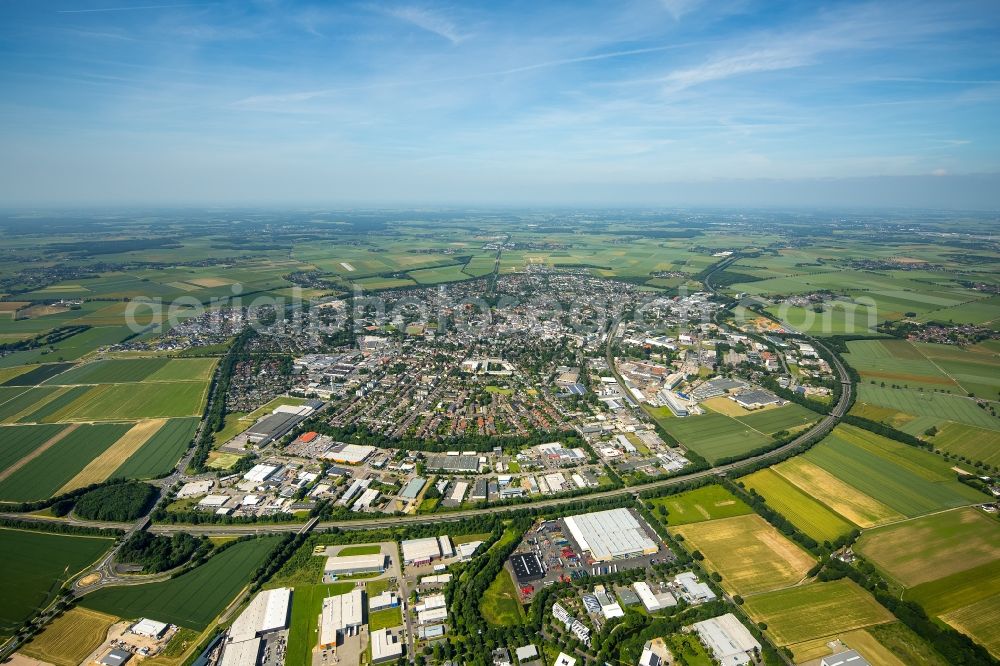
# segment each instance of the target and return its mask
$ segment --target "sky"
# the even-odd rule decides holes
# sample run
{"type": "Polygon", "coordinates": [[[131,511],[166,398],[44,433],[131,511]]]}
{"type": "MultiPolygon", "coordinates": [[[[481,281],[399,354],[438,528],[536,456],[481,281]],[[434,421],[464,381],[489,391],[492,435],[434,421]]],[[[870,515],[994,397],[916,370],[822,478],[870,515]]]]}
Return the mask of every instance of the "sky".
{"type": "Polygon", "coordinates": [[[171,2],[167,0],[0,0],[0,205],[428,205],[897,206],[1000,209],[1000,5],[997,1],[795,2],[736,0],[644,0],[509,2],[223,0],[216,2],[171,2]]]}

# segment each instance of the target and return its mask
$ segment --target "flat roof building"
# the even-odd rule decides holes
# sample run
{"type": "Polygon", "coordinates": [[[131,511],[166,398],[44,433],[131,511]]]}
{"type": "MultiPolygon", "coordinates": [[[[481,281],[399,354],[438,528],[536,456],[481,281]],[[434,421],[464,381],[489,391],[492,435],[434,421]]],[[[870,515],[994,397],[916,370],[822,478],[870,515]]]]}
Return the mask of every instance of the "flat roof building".
{"type": "Polygon", "coordinates": [[[544,570],[540,559],[537,554],[533,553],[519,553],[511,556],[510,560],[512,569],[518,582],[524,583],[539,579],[544,577],[544,570]]]}
{"type": "Polygon", "coordinates": [[[116,648],[111,650],[110,652],[100,659],[100,663],[106,666],[120,666],[130,660],[133,655],[128,651],[116,648]]]}
{"type": "Polygon", "coordinates": [[[433,455],[427,456],[426,466],[428,470],[459,474],[462,473],[475,473],[479,471],[480,463],[480,457],[477,455],[460,455],[433,455]]]}
{"type": "Polygon", "coordinates": [[[334,556],[328,557],[324,567],[324,574],[329,575],[348,575],[360,573],[382,572],[385,568],[386,556],[380,552],[374,554],[343,556],[334,556]]]}
{"type": "Polygon", "coordinates": [[[169,625],[165,623],[144,618],[142,618],[132,626],[130,630],[133,634],[159,639],[167,630],[169,625]]]}
{"type": "Polygon", "coordinates": [[[235,620],[229,630],[230,643],[237,643],[249,640],[267,633],[284,629],[288,627],[290,601],[292,592],[291,588],[278,588],[260,592],[240,615],[235,620]]]}
{"type": "Polygon", "coordinates": [[[566,517],[564,521],[573,538],[582,550],[589,551],[592,559],[599,562],[657,553],[659,548],[632,513],[627,508],[615,509],[566,517]]]}
{"type": "Polygon", "coordinates": [[[334,446],[322,454],[321,458],[342,464],[357,465],[362,463],[370,457],[377,449],[373,446],[342,443],[334,446]]]}
{"type": "Polygon", "coordinates": [[[372,663],[381,663],[385,661],[395,660],[402,656],[402,644],[398,636],[383,628],[375,631],[371,633],[371,657],[372,663]]]}
{"type": "Polygon", "coordinates": [[[427,479],[420,477],[415,477],[410,479],[400,492],[398,497],[408,500],[412,500],[416,499],[426,483],[427,479]]]}
{"type": "Polygon", "coordinates": [[[428,537],[419,539],[405,540],[401,542],[404,563],[408,565],[414,565],[418,566],[429,563],[433,560],[441,557],[440,543],[436,537],[428,537]]]}
{"type": "Polygon", "coordinates": [[[336,649],[345,631],[363,625],[363,593],[361,588],[356,588],[351,592],[326,598],[323,602],[320,620],[320,646],[324,649],[336,649]]]}
{"type": "Polygon", "coordinates": [[[824,657],[821,661],[821,666],[872,666],[867,660],[855,650],[846,650],[830,656],[824,657]]]}
{"type": "Polygon", "coordinates": [[[717,661],[723,666],[743,666],[752,662],[755,652],[761,650],[761,645],[738,619],[731,612],[727,614],[693,624],[692,627],[717,661]]]}

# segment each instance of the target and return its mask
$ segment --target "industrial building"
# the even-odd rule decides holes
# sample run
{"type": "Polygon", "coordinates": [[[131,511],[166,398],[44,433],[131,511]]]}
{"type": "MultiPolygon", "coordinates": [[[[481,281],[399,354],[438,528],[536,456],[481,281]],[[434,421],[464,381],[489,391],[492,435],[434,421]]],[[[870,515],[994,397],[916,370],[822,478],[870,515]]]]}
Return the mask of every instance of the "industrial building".
{"type": "Polygon", "coordinates": [[[519,553],[514,555],[510,558],[511,566],[516,578],[519,583],[525,583],[545,577],[542,564],[537,554],[533,553],[519,553]]]}
{"type": "Polygon", "coordinates": [[[142,618],[132,626],[130,632],[134,634],[151,638],[158,639],[164,635],[170,626],[165,623],[144,618],[142,618]]]}
{"type": "Polygon", "coordinates": [[[428,479],[417,476],[409,480],[399,493],[398,495],[401,499],[410,500],[415,500],[418,496],[426,483],[428,479]]]}
{"type": "Polygon", "coordinates": [[[348,593],[334,596],[324,599],[320,619],[320,648],[325,649],[336,649],[344,635],[349,630],[360,627],[363,623],[363,592],[361,588],[357,588],[348,593]]]}
{"type": "Polygon", "coordinates": [[[716,660],[723,666],[743,666],[752,662],[754,653],[761,649],[761,645],[738,619],[731,613],[690,625],[716,660]]]}
{"type": "Polygon", "coordinates": [[[260,592],[231,625],[223,651],[220,666],[255,666],[258,662],[263,641],[268,635],[288,628],[290,603],[292,592],[291,588],[279,588],[260,592]]]}
{"type": "Polygon", "coordinates": [[[762,390],[752,390],[737,395],[734,399],[738,404],[744,408],[749,410],[756,409],[771,405],[780,405],[782,401],[779,397],[768,391],[762,390]]]}
{"type": "Polygon", "coordinates": [[[824,657],[821,661],[820,666],[872,666],[860,653],[855,650],[846,650],[830,656],[824,657]]]}
{"type": "Polygon", "coordinates": [[[375,446],[340,443],[332,447],[319,457],[336,463],[354,465],[362,464],[366,460],[377,450],[375,446]]]}
{"type": "Polygon", "coordinates": [[[649,612],[654,612],[669,607],[675,606],[677,602],[673,595],[668,592],[654,592],[650,586],[644,580],[633,583],[632,587],[645,608],[649,612]]]}
{"type": "Polygon", "coordinates": [[[334,556],[328,557],[324,567],[324,574],[328,576],[334,575],[341,576],[363,573],[381,572],[385,571],[385,555],[380,552],[374,554],[343,556],[334,556]]]}
{"type": "Polygon", "coordinates": [[[566,517],[564,522],[573,538],[582,551],[588,551],[594,561],[600,562],[658,553],[659,547],[631,512],[625,508],[608,510],[566,517]]]}
{"type": "Polygon", "coordinates": [[[452,557],[454,552],[450,539],[446,534],[437,538],[431,537],[401,541],[404,564],[408,565],[417,566],[428,564],[432,561],[444,557],[452,557]]]}
{"type": "Polygon", "coordinates": [[[324,402],[316,400],[310,400],[300,406],[279,406],[273,412],[250,427],[245,434],[248,442],[263,445],[280,438],[289,432],[298,424],[318,409],[322,407],[324,402]]]}
{"type": "Polygon", "coordinates": [[[100,659],[100,663],[106,666],[121,666],[130,660],[132,656],[132,653],[122,649],[114,648],[106,655],[100,659]]]}
{"type": "Polygon", "coordinates": [[[387,590],[373,597],[369,597],[369,611],[373,612],[388,608],[398,607],[400,603],[398,595],[394,591],[387,590]]]}
{"type": "Polygon", "coordinates": [[[431,455],[427,457],[426,466],[428,470],[441,472],[458,474],[463,473],[475,473],[479,471],[481,462],[481,457],[477,455],[431,455]]]}
{"type": "Polygon", "coordinates": [[[392,633],[387,629],[380,629],[371,633],[371,661],[375,664],[398,659],[402,656],[402,652],[403,646],[398,636],[392,633]]]}

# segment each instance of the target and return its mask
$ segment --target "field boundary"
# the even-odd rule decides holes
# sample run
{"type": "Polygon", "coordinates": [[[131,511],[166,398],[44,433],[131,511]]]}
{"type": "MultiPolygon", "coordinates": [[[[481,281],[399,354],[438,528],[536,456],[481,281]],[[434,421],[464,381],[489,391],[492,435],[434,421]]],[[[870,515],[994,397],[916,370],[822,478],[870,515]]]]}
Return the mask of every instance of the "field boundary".
{"type": "Polygon", "coordinates": [[[129,458],[133,455],[166,424],[167,418],[145,419],[136,423],[100,455],[91,461],[54,494],[61,495],[92,484],[105,481],[129,458]]]}
{"type": "Polygon", "coordinates": [[[14,473],[44,453],[49,449],[78,428],[82,424],[78,423],[71,423],[65,428],[51,437],[51,438],[6,469],[0,472],[0,481],[4,481],[14,473]]]}

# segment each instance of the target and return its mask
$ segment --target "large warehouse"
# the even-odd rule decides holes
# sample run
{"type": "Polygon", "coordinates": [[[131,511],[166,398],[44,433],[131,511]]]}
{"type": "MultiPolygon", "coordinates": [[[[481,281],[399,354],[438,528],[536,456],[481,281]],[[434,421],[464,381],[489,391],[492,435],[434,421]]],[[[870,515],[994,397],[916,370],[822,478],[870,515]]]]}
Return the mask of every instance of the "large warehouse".
{"type": "Polygon", "coordinates": [[[658,553],[659,547],[628,508],[615,509],[567,517],[564,521],[572,536],[582,551],[588,551],[594,561],[600,562],[658,553]]]}
{"type": "Polygon", "coordinates": [[[381,572],[385,571],[385,555],[381,552],[373,554],[342,556],[334,556],[328,557],[323,572],[328,576],[334,575],[341,576],[365,573],[381,572]]]}

